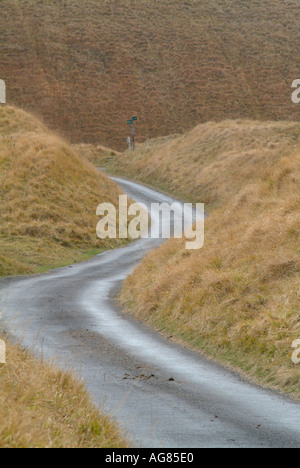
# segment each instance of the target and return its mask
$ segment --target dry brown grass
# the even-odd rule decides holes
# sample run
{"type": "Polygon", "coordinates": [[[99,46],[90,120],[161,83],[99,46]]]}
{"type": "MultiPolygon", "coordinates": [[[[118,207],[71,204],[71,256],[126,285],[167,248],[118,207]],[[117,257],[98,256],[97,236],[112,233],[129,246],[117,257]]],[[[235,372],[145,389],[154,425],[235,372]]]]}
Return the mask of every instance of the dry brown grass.
{"type": "Polygon", "coordinates": [[[96,216],[96,208],[100,202],[110,202],[117,205],[120,189],[105,176],[99,173],[92,164],[71,149],[68,144],[55,135],[50,133],[38,120],[21,110],[10,107],[1,107],[0,112],[0,201],[1,205],[0,220],[0,276],[40,271],[55,266],[71,263],[84,259],[104,249],[121,245],[119,241],[102,241],[96,237],[96,226],[99,219],[96,216]]]}
{"type": "Polygon", "coordinates": [[[126,447],[126,442],[110,418],[104,414],[100,414],[97,408],[92,404],[82,383],[70,373],[60,371],[49,365],[33,359],[30,354],[19,347],[7,343],[7,365],[0,365],[0,448],[113,448],[126,447]]]}
{"type": "MultiPolygon", "coordinates": [[[[300,124],[293,122],[262,122],[237,120],[218,123],[211,122],[199,125],[189,133],[181,136],[176,135],[152,140],[149,149],[145,144],[137,146],[137,151],[103,157],[102,163],[112,172],[116,172],[155,186],[179,197],[196,202],[204,202],[209,210],[225,203],[248,183],[255,180],[265,170],[266,166],[273,167],[284,155],[288,155],[300,145],[300,124]]],[[[100,151],[97,159],[101,159],[100,151]]]]}
{"type": "Polygon", "coordinates": [[[299,42],[299,0],[262,0],[258,1],[226,0],[164,0],[160,2],[156,0],[59,0],[2,0],[0,4],[0,76],[7,81],[9,101],[14,104],[43,116],[48,125],[70,137],[73,142],[101,143],[116,149],[125,149],[128,130],[124,122],[136,113],[141,117],[137,127],[137,136],[140,140],[178,132],[184,132],[201,122],[236,118],[298,120],[300,107],[291,103],[291,82],[299,77],[300,59],[296,47],[299,42]]]}
{"type": "MultiPolygon", "coordinates": [[[[226,157],[223,166],[219,165],[221,172],[219,180],[224,186],[215,188],[224,194],[228,188],[227,203],[212,213],[206,223],[205,247],[199,251],[186,251],[184,242],[173,239],[157,251],[150,253],[125,284],[121,299],[129,312],[215,358],[238,369],[259,382],[288,392],[300,398],[300,368],[291,362],[292,342],[300,338],[299,291],[300,267],[299,251],[300,237],[300,150],[295,150],[287,157],[279,158],[280,152],[287,153],[286,143],[290,140],[288,132],[295,132],[295,142],[299,134],[299,125],[287,124],[284,131],[277,125],[278,140],[275,146],[263,148],[254,155],[252,150],[244,148],[244,158],[239,155],[239,144],[233,140],[232,146],[237,145],[236,157],[237,173],[227,172],[226,157]],[[245,156],[248,151],[254,160],[249,165],[245,156]],[[279,136],[282,132],[283,138],[282,143],[279,136]],[[241,158],[245,163],[245,168],[241,164],[241,158]],[[228,197],[236,190],[235,196],[228,197]]],[[[253,132],[253,139],[261,133],[257,130],[253,132]]],[[[276,125],[266,124],[273,132],[276,125]]],[[[174,163],[178,159],[174,151],[174,163]]],[[[266,143],[273,141],[269,138],[266,143]]]]}

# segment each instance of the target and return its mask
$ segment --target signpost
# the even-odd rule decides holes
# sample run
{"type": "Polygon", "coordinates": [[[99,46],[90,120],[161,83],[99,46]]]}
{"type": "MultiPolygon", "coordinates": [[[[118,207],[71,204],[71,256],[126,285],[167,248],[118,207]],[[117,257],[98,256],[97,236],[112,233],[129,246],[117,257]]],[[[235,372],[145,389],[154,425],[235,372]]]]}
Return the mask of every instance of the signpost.
{"type": "Polygon", "coordinates": [[[6,85],[4,80],[0,80],[0,104],[6,104],[6,85]]]}
{"type": "Polygon", "coordinates": [[[127,121],[126,123],[127,125],[131,125],[132,127],[132,148],[134,152],[135,150],[135,137],[134,126],[134,122],[138,120],[138,117],[134,116],[136,117],[132,117],[132,119],[127,121]]]}

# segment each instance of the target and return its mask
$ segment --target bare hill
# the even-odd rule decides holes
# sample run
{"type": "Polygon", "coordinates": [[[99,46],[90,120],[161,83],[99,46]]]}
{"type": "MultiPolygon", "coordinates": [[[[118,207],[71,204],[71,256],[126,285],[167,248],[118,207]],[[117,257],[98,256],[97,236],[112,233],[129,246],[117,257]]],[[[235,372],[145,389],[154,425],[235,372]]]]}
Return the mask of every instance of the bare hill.
{"type": "Polygon", "coordinates": [[[179,0],[140,0],[136,2],[129,0],[3,0],[0,4],[0,76],[7,81],[9,102],[39,114],[53,128],[62,132],[74,142],[98,143],[123,150],[128,131],[124,122],[133,114],[139,114],[140,120],[137,129],[138,138],[143,142],[146,138],[186,131],[201,122],[236,118],[298,120],[300,107],[291,103],[291,82],[299,77],[300,59],[297,49],[299,42],[299,0],[274,0],[248,1],[234,0],[191,0],[183,2],[179,0]]]}

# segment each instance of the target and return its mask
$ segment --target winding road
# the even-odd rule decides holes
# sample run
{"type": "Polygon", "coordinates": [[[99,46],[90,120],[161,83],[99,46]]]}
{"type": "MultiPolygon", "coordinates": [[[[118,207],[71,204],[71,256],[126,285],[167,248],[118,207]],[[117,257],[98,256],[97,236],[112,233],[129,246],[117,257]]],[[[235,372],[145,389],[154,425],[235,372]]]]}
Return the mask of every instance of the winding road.
{"type": "MultiPolygon", "coordinates": [[[[287,398],[260,388],[199,355],[169,341],[146,326],[123,314],[115,299],[124,279],[131,273],[147,252],[162,243],[160,239],[142,239],[120,249],[105,252],[86,262],[69,267],[58,269],[39,276],[9,278],[0,280],[0,308],[5,326],[13,336],[21,340],[23,344],[46,358],[55,358],[62,367],[74,369],[83,378],[94,401],[113,414],[134,445],[154,448],[231,447],[300,447],[300,405],[287,398]]],[[[135,183],[120,179],[114,179],[131,198],[148,205],[152,202],[170,202],[175,201],[167,196],[135,183]]]]}

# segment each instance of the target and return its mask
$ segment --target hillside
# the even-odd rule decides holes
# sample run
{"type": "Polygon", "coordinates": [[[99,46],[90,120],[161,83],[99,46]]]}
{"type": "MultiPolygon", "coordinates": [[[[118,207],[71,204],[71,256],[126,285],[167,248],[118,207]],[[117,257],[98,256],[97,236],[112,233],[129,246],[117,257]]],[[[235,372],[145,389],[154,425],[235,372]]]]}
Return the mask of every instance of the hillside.
{"type": "Polygon", "coordinates": [[[94,154],[90,151],[90,159],[96,161],[98,165],[106,166],[108,170],[155,186],[185,200],[196,202],[205,202],[207,210],[211,210],[226,203],[248,183],[256,180],[258,176],[265,172],[268,167],[273,167],[284,156],[290,155],[293,150],[300,146],[300,124],[293,122],[265,122],[237,120],[238,121],[210,122],[199,125],[186,134],[151,140],[149,149],[146,144],[139,144],[135,153],[128,151],[124,154],[113,154],[94,148],[94,154]]]}
{"type": "Polygon", "coordinates": [[[2,0],[0,4],[0,76],[7,81],[9,102],[39,114],[49,126],[61,132],[75,143],[100,143],[115,149],[125,149],[125,140],[128,133],[125,122],[133,114],[140,115],[137,132],[139,141],[167,134],[187,131],[199,123],[214,120],[245,118],[264,120],[298,120],[300,107],[291,103],[291,82],[299,76],[300,58],[295,48],[299,41],[299,0],[263,0],[259,1],[223,0],[165,0],[161,2],[154,0],[58,0],[2,0]]]}
{"type": "Polygon", "coordinates": [[[0,112],[0,201],[1,205],[0,220],[0,276],[44,271],[51,267],[73,263],[89,257],[104,249],[120,245],[119,241],[100,241],[96,235],[96,226],[99,219],[96,216],[96,208],[102,202],[111,202],[117,205],[120,189],[106,177],[98,172],[87,160],[72,150],[68,144],[55,135],[49,132],[45,126],[32,116],[18,109],[11,107],[1,107],[0,112]]]}
{"type": "MultiPolygon", "coordinates": [[[[125,283],[121,300],[129,312],[167,334],[242,372],[258,381],[300,397],[299,384],[299,368],[291,362],[292,342],[300,337],[299,299],[300,263],[299,259],[300,207],[299,199],[300,169],[299,124],[264,124],[260,133],[255,123],[247,123],[257,145],[257,152],[243,144],[244,151],[240,151],[240,142],[233,139],[233,132],[228,132],[227,146],[221,137],[224,131],[222,126],[214,141],[220,143],[219,153],[224,155],[214,160],[214,164],[219,172],[215,187],[210,180],[208,193],[220,207],[212,211],[206,223],[204,249],[197,251],[185,251],[185,242],[173,239],[156,251],[151,252],[125,283]],[[293,148],[298,140],[298,149],[293,148]]],[[[205,180],[200,161],[197,176],[200,185],[205,180]]],[[[173,155],[174,165],[185,156],[175,151],[173,155]]],[[[183,186],[187,189],[186,174],[181,172],[183,186]]],[[[207,164],[205,155],[210,153],[208,146],[203,158],[203,165],[207,164]]],[[[215,154],[215,145],[210,145],[210,151],[215,154]]],[[[198,140],[194,140],[195,155],[197,146],[198,140]]],[[[187,153],[187,165],[190,170],[189,157],[187,153]]],[[[185,139],[180,139],[178,149],[185,139]]],[[[168,145],[176,144],[176,139],[168,145]]]]}

